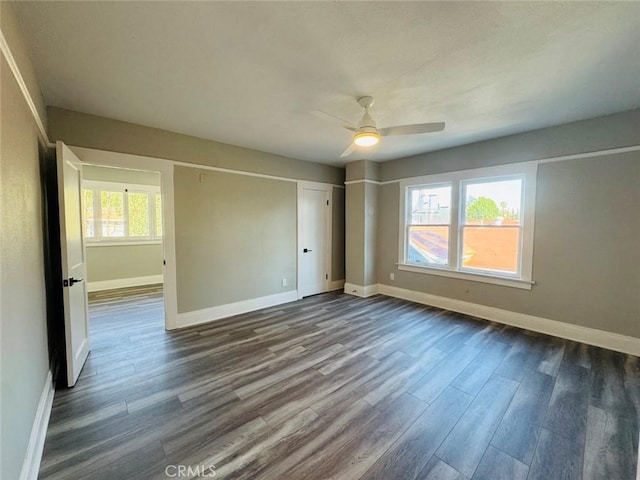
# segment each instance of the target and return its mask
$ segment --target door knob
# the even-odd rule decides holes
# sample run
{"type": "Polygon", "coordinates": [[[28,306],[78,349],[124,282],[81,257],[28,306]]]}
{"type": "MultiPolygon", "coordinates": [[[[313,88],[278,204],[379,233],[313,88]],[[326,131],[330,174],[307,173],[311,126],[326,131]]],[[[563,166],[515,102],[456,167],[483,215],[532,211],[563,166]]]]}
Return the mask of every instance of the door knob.
{"type": "Polygon", "coordinates": [[[76,283],[82,282],[85,279],[81,278],[76,279],[73,277],[72,276],[69,280],[69,285],[72,286],[76,283]]]}
{"type": "Polygon", "coordinates": [[[312,252],[312,250],[310,249],[304,248],[303,250],[303,254],[304,253],[312,252]]]}

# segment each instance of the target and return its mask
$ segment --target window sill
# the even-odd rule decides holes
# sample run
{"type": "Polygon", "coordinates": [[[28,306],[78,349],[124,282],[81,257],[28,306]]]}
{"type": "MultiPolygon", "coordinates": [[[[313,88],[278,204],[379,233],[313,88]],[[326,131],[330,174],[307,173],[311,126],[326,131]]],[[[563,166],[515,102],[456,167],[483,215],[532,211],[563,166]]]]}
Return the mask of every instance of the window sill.
{"type": "Polygon", "coordinates": [[[123,246],[130,246],[153,245],[162,245],[162,240],[142,240],[130,241],[132,240],[115,241],[111,240],[107,241],[91,241],[85,240],[85,247],[100,247],[123,246]]]}
{"type": "Polygon", "coordinates": [[[478,273],[473,273],[418,266],[398,263],[397,266],[398,270],[407,271],[416,273],[440,276],[460,279],[492,284],[516,288],[530,290],[535,282],[511,278],[501,277],[478,273]]]}

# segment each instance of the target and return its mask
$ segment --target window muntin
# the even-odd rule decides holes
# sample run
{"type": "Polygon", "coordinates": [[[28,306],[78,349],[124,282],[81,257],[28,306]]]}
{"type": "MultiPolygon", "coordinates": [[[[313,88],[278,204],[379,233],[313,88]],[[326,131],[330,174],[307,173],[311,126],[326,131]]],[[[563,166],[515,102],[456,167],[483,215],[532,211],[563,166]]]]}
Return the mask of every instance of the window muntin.
{"type": "Polygon", "coordinates": [[[487,179],[475,179],[463,181],[461,199],[464,206],[461,210],[460,234],[462,249],[460,260],[460,268],[464,270],[473,270],[510,275],[519,275],[520,265],[522,229],[521,216],[524,179],[520,177],[500,177],[487,179]]]}
{"type": "Polygon", "coordinates": [[[451,184],[435,185],[412,187],[408,189],[409,216],[406,235],[407,239],[406,254],[407,263],[419,265],[445,266],[449,265],[449,240],[451,224],[451,184]]]}
{"type": "MultiPolygon", "coordinates": [[[[401,270],[487,282],[496,284],[530,289],[533,252],[533,235],[537,162],[525,163],[475,169],[401,180],[401,223],[398,268],[401,270]],[[434,216],[434,202],[423,201],[416,209],[416,198],[423,194],[433,194],[435,189],[450,185],[450,203],[446,209],[450,215],[434,216]],[[432,240],[437,238],[436,246],[426,252],[415,253],[415,237],[429,235],[432,240]],[[425,212],[431,212],[431,216],[425,216],[425,212]],[[434,251],[440,253],[433,258],[434,251]],[[442,261],[446,255],[448,263],[442,261]]],[[[437,205],[446,207],[446,201],[437,205]]]]}
{"type": "Polygon", "coordinates": [[[109,182],[83,181],[82,195],[83,229],[84,236],[88,243],[111,242],[143,242],[162,240],[162,202],[159,186],[122,184],[109,182]]]}
{"type": "Polygon", "coordinates": [[[125,237],[125,232],[124,225],[125,221],[124,208],[124,192],[110,191],[100,191],[100,213],[101,235],[103,238],[118,237],[125,237]]]}

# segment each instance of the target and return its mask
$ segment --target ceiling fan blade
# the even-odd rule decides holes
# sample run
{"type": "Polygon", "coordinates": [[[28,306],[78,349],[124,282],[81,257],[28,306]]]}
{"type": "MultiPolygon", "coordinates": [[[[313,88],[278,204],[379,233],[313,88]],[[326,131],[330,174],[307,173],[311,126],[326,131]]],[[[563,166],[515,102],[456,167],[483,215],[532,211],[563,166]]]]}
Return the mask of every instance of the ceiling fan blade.
{"type": "Polygon", "coordinates": [[[340,156],[342,158],[349,156],[352,152],[356,150],[356,146],[354,143],[350,143],[348,147],[344,150],[340,156]]]}
{"type": "Polygon", "coordinates": [[[327,119],[334,123],[338,122],[342,127],[346,129],[354,132],[357,130],[357,126],[341,118],[331,114],[318,110],[313,110],[311,113],[320,118],[327,119]]]}
{"type": "Polygon", "coordinates": [[[444,130],[445,126],[445,122],[438,122],[436,123],[427,123],[395,126],[379,129],[379,133],[381,136],[402,135],[420,134],[427,133],[436,132],[444,130]]]}

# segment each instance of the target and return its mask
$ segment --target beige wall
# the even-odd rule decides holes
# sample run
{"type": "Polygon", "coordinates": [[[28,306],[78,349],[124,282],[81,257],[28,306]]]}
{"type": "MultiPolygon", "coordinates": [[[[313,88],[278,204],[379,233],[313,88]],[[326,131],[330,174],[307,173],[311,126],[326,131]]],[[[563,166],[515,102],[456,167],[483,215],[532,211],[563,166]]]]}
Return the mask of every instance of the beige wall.
{"type": "Polygon", "coordinates": [[[52,141],[60,140],[69,145],[166,159],[190,163],[251,172],[296,179],[321,182],[341,185],[344,180],[344,169],[317,163],[299,160],[167,131],[48,106],[49,124],[49,136],[52,141]]]}
{"type": "MultiPolygon", "coordinates": [[[[41,197],[38,134],[33,118],[3,55],[0,60],[1,89],[0,108],[0,211],[2,226],[0,230],[0,277],[1,281],[0,320],[0,478],[15,479],[19,478],[37,408],[49,368],[47,340],[41,197]]],[[[0,2],[3,33],[8,13],[6,2],[0,2]]]]}
{"type": "Polygon", "coordinates": [[[296,220],[297,188],[294,182],[276,180],[176,166],[174,175],[178,312],[182,313],[284,292],[296,289],[296,220]],[[287,287],[281,287],[282,278],[287,278],[287,287]]]}
{"type": "Polygon", "coordinates": [[[132,245],[88,246],[86,250],[87,272],[88,281],[92,282],[123,279],[156,275],[162,275],[162,263],[163,257],[161,244],[142,244],[140,245],[132,245]]]}
{"type": "Polygon", "coordinates": [[[21,31],[20,23],[13,9],[12,1],[0,1],[0,19],[1,29],[24,81],[40,118],[45,128],[47,127],[47,113],[44,98],[38,85],[34,69],[29,56],[28,50],[21,31]]]}
{"type": "MultiPolygon", "coordinates": [[[[395,183],[380,186],[377,263],[379,283],[466,301],[640,338],[640,252],[638,245],[640,228],[640,151],[620,154],[541,164],[538,171],[533,268],[533,277],[536,283],[531,291],[397,270],[399,222],[399,185],[395,183]],[[389,273],[395,273],[395,282],[389,279],[389,273]]],[[[384,179],[415,176],[447,170],[457,170],[495,163],[496,159],[505,164],[509,157],[522,160],[631,145],[640,143],[640,110],[557,128],[562,137],[551,129],[482,143],[440,152],[381,164],[384,179]],[[556,139],[555,150],[549,146],[556,139]],[[634,122],[632,128],[624,122],[634,122]]]]}

